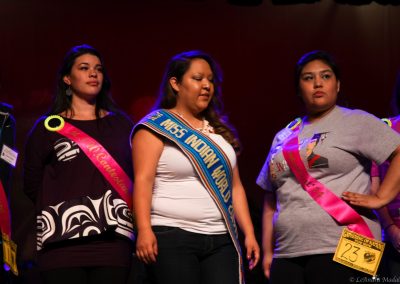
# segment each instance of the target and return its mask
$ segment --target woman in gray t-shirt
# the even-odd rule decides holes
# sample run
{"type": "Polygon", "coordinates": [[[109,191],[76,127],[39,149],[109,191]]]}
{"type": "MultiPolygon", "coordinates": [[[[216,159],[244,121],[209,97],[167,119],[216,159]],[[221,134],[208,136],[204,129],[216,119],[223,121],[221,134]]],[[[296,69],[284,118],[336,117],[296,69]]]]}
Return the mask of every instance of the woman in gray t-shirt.
{"type": "MultiPolygon", "coordinates": [[[[296,65],[297,91],[306,106],[306,115],[279,132],[275,136],[270,152],[256,183],[266,190],[263,217],[263,243],[264,257],[263,266],[265,274],[272,283],[347,283],[354,277],[367,275],[332,261],[342,230],[347,226],[339,223],[312,198],[295,177],[283,155],[282,150],[284,145],[294,132],[298,133],[299,155],[309,175],[324,185],[334,195],[340,198],[344,192],[349,191],[365,195],[370,193],[370,175],[371,159],[379,164],[392,157],[392,166],[400,163],[400,155],[396,155],[400,142],[400,137],[373,115],[360,110],[353,110],[341,107],[336,104],[340,85],[340,76],[337,66],[330,55],[321,51],[314,51],[304,55],[296,65]]],[[[370,210],[354,208],[360,216],[374,238],[380,239],[380,227],[370,210]]],[[[392,178],[379,192],[388,200],[399,183],[400,172],[397,179],[392,178]]]]}

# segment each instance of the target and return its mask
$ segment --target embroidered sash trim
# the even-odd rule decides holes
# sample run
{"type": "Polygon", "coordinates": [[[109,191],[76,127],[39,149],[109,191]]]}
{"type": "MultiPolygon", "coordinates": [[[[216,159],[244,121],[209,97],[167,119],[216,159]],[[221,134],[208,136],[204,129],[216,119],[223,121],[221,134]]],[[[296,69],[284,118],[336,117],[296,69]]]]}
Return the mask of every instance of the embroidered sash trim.
{"type": "Polygon", "coordinates": [[[342,225],[346,225],[350,230],[358,233],[370,238],[374,238],[372,233],[364,220],[356,211],[340,198],[334,194],[323,184],[311,176],[309,174],[301,159],[299,152],[299,148],[298,137],[299,131],[295,130],[291,136],[286,141],[283,146],[283,155],[289,167],[301,185],[309,194],[328,214],[342,225]]]}
{"type": "Polygon", "coordinates": [[[132,181],[121,167],[100,143],[79,129],[67,122],[60,116],[52,115],[45,120],[45,127],[50,131],[54,131],[75,142],[91,161],[126,203],[128,204],[129,208],[132,208],[132,181]],[[59,120],[59,124],[55,127],[51,126],[51,120],[55,120],[59,120]]]}
{"type": "Polygon", "coordinates": [[[241,250],[239,242],[232,201],[232,179],[233,173],[230,163],[223,150],[210,138],[194,128],[182,118],[168,110],[156,110],[145,117],[136,125],[134,131],[140,124],[159,134],[176,144],[181,150],[190,160],[203,184],[217,205],[222,215],[234,245],[238,254],[240,270],[240,283],[244,283],[243,267],[241,256],[241,250]]]}

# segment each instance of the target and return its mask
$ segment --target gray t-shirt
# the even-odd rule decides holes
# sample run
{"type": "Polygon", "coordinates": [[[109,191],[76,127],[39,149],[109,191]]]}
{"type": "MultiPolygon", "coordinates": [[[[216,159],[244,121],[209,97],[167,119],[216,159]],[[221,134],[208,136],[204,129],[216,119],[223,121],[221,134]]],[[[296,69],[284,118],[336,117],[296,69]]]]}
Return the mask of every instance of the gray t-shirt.
{"type": "MultiPolygon", "coordinates": [[[[372,115],[361,110],[353,110],[336,106],[332,111],[320,120],[311,124],[302,124],[299,137],[300,155],[309,174],[323,184],[335,194],[340,197],[344,191],[363,193],[370,193],[370,176],[371,160],[379,164],[383,163],[400,144],[400,136],[388,126],[372,115]]],[[[275,242],[274,257],[281,258],[327,253],[334,253],[344,226],[340,226],[336,221],[315,202],[296,180],[283,157],[281,146],[291,131],[285,127],[275,137],[269,155],[257,179],[257,184],[267,191],[275,191],[277,198],[277,210],[274,217],[274,232],[275,242]]],[[[363,216],[375,237],[380,240],[380,225],[375,221],[363,216]]]]}

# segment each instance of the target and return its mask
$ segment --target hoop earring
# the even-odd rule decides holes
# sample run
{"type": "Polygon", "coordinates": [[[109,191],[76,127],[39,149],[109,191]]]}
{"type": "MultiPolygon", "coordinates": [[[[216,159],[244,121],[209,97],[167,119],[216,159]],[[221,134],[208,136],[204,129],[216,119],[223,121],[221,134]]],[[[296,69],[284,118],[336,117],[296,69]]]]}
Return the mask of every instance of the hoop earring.
{"type": "Polygon", "coordinates": [[[72,91],[70,86],[68,86],[68,87],[65,92],[66,92],[66,96],[72,96],[72,91]]]}

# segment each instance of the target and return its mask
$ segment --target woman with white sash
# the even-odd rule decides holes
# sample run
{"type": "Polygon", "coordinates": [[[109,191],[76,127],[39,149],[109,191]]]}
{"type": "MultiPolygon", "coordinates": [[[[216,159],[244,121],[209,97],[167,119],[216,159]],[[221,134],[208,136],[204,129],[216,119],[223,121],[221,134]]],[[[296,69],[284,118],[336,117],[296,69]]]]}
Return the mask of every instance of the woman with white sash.
{"type": "Polygon", "coordinates": [[[245,255],[251,269],[256,265],[259,257],[259,248],[255,238],[253,227],[248,208],[245,192],[240,180],[236,157],[240,145],[233,130],[222,117],[220,97],[221,74],[215,61],[208,55],[198,51],[189,51],[174,56],[167,66],[161,86],[156,110],[147,116],[135,127],[132,145],[134,168],[134,207],[138,233],[136,252],[139,259],[149,264],[156,283],[226,284],[243,283],[243,270],[237,236],[236,219],[244,235],[245,255]]]}

